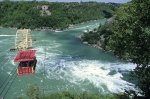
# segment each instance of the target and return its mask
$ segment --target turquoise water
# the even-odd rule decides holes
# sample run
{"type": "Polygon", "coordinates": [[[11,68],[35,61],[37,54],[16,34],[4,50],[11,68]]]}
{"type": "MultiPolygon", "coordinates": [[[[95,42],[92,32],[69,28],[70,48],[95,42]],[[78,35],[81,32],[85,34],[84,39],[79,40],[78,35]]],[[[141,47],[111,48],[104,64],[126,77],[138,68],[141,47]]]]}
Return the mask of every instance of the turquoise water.
{"type": "Polygon", "coordinates": [[[33,45],[33,49],[37,50],[36,56],[38,61],[37,64],[36,73],[32,75],[26,76],[22,76],[18,77],[15,70],[18,64],[13,62],[13,60],[17,52],[10,52],[9,49],[14,47],[16,29],[0,28],[0,96],[9,99],[14,99],[19,96],[24,96],[28,88],[32,85],[38,85],[41,91],[45,93],[53,93],[61,91],[69,91],[77,93],[85,91],[93,93],[117,93],[122,92],[126,89],[134,89],[134,84],[130,83],[128,80],[124,80],[125,76],[124,75],[135,68],[135,65],[131,63],[127,63],[122,61],[118,59],[112,55],[101,50],[82,44],[78,37],[84,32],[87,28],[91,30],[97,27],[100,23],[104,23],[104,19],[99,21],[92,21],[76,25],[66,30],[62,31],[32,31],[33,45]]]}

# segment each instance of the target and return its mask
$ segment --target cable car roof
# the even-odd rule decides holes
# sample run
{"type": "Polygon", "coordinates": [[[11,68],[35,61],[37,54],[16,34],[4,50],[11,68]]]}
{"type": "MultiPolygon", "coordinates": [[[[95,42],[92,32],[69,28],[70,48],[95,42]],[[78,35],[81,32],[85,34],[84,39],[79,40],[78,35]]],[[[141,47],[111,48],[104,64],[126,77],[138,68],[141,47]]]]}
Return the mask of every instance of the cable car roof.
{"type": "Polygon", "coordinates": [[[14,62],[16,62],[29,61],[34,60],[35,56],[35,54],[36,50],[24,50],[26,51],[22,51],[17,54],[14,60],[14,62]]]}

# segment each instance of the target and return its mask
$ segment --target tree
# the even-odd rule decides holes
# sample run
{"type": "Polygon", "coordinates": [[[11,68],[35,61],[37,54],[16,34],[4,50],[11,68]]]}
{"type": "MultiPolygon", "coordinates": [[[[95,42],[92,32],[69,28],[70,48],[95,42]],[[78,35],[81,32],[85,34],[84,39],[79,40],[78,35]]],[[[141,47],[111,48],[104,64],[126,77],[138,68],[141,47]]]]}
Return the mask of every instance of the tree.
{"type": "Polygon", "coordinates": [[[104,17],[106,18],[110,18],[114,15],[112,13],[105,10],[103,10],[104,15],[105,13],[104,17]]]}
{"type": "Polygon", "coordinates": [[[38,86],[30,86],[29,89],[26,94],[30,99],[41,99],[41,95],[39,94],[41,94],[38,86]]]}
{"type": "Polygon", "coordinates": [[[68,27],[70,23],[71,24],[76,24],[87,21],[99,19],[104,17],[104,15],[102,11],[105,9],[108,11],[113,12],[111,9],[116,7],[115,6],[103,3],[90,2],[84,3],[60,3],[56,2],[50,3],[52,2],[47,2],[39,1],[41,2],[31,1],[20,1],[14,2],[11,1],[7,2],[0,2],[0,13],[1,11],[0,18],[0,26],[7,27],[27,28],[35,29],[36,28],[48,27],[54,29],[64,29],[68,27]],[[49,15],[45,14],[44,16],[41,16],[41,11],[40,7],[43,5],[48,5],[49,9],[48,10],[53,14],[49,15]]]}
{"type": "Polygon", "coordinates": [[[146,97],[150,98],[150,20],[150,0],[132,0],[131,2],[123,6],[118,10],[116,19],[115,20],[113,24],[113,28],[112,29],[113,33],[114,34],[110,35],[109,45],[111,49],[112,49],[114,53],[122,58],[126,59],[130,59],[132,62],[137,64],[137,66],[135,69],[135,75],[137,76],[139,84],[138,84],[141,89],[146,97]]]}

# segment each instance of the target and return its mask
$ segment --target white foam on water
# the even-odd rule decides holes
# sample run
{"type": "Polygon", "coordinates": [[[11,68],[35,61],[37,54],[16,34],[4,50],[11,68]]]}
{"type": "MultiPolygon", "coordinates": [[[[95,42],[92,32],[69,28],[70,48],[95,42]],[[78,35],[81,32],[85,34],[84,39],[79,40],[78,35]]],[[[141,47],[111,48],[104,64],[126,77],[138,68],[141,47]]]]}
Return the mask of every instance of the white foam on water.
{"type": "MultiPolygon", "coordinates": [[[[73,67],[71,71],[72,73],[73,78],[75,78],[74,81],[83,81],[87,80],[94,85],[99,88],[103,85],[105,85],[107,87],[108,91],[117,93],[120,92],[124,92],[124,89],[128,90],[129,89],[135,90],[134,89],[134,84],[132,84],[122,79],[122,77],[123,77],[121,73],[117,72],[117,73],[113,75],[109,75],[109,73],[112,71],[108,69],[102,69],[102,67],[104,67],[108,64],[103,64],[97,61],[89,61],[85,60],[87,61],[81,61],[75,64],[72,64],[72,68],[73,67]]],[[[116,69],[117,67],[117,66],[116,64],[116,68],[113,69],[116,69]]]]}
{"type": "Polygon", "coordinates": [[[55,30],[55,32],[62,32],[64,31],[55,30]]]}
{"type": "MultiPolygon", "coordinates": [[[[42,58],[53,57],[54,57],[61,54],[58,53],[59,51],[56,50],[57,53],[54,53],[48,52],[46,51],[53,48],[46,47],[48,48],[39,47],[34,49],[38,50],[37,51],[36,55],[37,53],[37,57],[44,59],[42,58]]],[[[60,52],[60,53],[61,53],[62,52],[60,52]]]]}
{"type": "Polygon", "coordinates": [[[43,81],[44,80],[41,80],[41,84],[43,81]]]}
{"type": "Polygon", "coordinates": [[[90,29],[94,27],[98,27],[99,24],[94,24],[90,25],[84,26],[71,28],[68,30],[77,30],[84,29],[88,29],[86,28],[90,29]]]}
{"type": "Polygon", "coordinates": [[[35,48],[38,52],[39,52],[45,53],[45,50],[54,49],[58,50],[57,49],[62,46],[61,45],[61,44],[56,42],[55,40],[51,41],[46,40],[42,40],[43,44],[42,46],[39,46],[35,48]],[[45,44],[46,42],[46,46],[45,44]],[[47,46],[47,44],[48,44],[48,45],[47,46]]]}
{"type": "MultiPolygon", "coordinates": [[[[88,84],[93,84],[95,87],[100,89],[104,91],[111,92],[115,93],[124,92],[125,88],[127,90],[135,90],[136,92],[135,85],[126,81],[122,79],[123,77],[123,75],[119,72],[117,71],[121,70],[130,71],[134,69],[135,67],[135,65],[130,63],[124,64],[126,63],[102,63],[101,61],[95,60],[68,60],[71,59],[70,57],[66,59],[54,57],[55,55],[48,59],[47,60],[45,65],[46,71],[46,77],[49,79],[55,79],[59,80],[60,79],[64,79],[68,81],[74,85],[74,84],[82,87],[81,84],[85,82],[83,81],[87,81],[90,83],[88,84]],[[114,70],[117,72],[113,74],[110,74],[110,72],[114,70]]],[[[83,88],[82,88],[83,90],[85,89],[83,88]]],[[[40,68],[41,69],[44,67],[40,68]]]]}
{"type": "Polygon", "coordinates": [[[0,35],[0,37],[6,37],[15,36],[17,35],[0,35]]]}
{"type": "Polygon", "coordinates": [[[45,49],[44,46],[42,46],[35,48],[37,51],[37,67],[36,69],[39,74],[41,70],[45,69],[46,73],[46,76],[48,79],[65,80],[70,83],[70,87],[72,85],[76,85],[81,87],[82,90],[85,90],[84,86],[81,85],[86,81],[88,81],[88,84],[91,84],[97,88],[100,89],[105,92],[106,91],[115,93],[124,92],[124,89],[129,90],[129,89],[133,90],[137,90],[133,87],[135,87],[135,85],[126,81],[122,79],[123,77],[124,76],[120,73],[123,71],[132,71],[135,67],[135,65],[131,63],[104,63],[98,60],[83,60],[85,59],[76,60],[69,56],[61,57],[62,53],[55,52],[57,53],[55,53],[51,51],[49,53],[48,50],[55,50],[60,51],[59,48],[62,45],[54,41],[53,43],[51,44],[56,46],[50,46],[45,49]],[[115,71],[115,73],[111,74],[112,71],[115,71]],[[46,56],[45,58],[45,54],[46,52],[46,56]]]}
{"type": "Polygon", "coordinates": [[[11,64],[14,65],[15,65],[14,60],[11,60],[11,64]]]}
{"type": "Polygon", "coordinates": [[[110,64],[110,65],[111,68],[115,68],[117,64],[117,69],[124,70],[132,71],[134,68],[135,70],[136,64],[130,63],[116,63],[114,64],[110,64]]]}
{"type": "MultiPolygon", "coordinates": [[[[54,58],[59,55],[61,55],[57,52],[59,51],[54,50],[58,53],[47,52],[47,50],[52,49],[54,48],[54,47],[54,46],[50,47],[47,47],[45,50],[45,48],[41,46],[41,47],[34,48],[37,50],[36,54],[37,62],[37,66],[36,70],[39,71],[42,69],[43,69],[45,62],[45,60],[49,59],[54,58]]],[[[56,48],[60,46],[56,46],[55,45],[55,49],[56,48]]],[[[61,52],[60,51],[60,53],[61,53],[61,52]]],[[[50,60],[50,62],[51,62],[51,61],[50,60]]]]}
{"type": "Polygon", "coordinates": [[[12,75],[11,72],[7,72],[8,75],[12,75]]]}

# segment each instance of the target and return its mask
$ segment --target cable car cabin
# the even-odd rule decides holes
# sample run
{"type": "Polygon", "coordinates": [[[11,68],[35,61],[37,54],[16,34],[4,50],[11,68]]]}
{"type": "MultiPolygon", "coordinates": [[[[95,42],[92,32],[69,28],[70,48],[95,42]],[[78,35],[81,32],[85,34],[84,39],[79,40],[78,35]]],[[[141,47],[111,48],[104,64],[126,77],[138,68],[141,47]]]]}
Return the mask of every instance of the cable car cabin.
{"type": "Polygon", "coordinates": [[[14,60],[14,62],[19,62],[18,68],[17,69],[17,73],[19,76],[33,74],[35,71],[37,61],[36,58],[35,54],[36,50],[25,50],[27,51],[22,51],[18,53],[14,60]]]}

